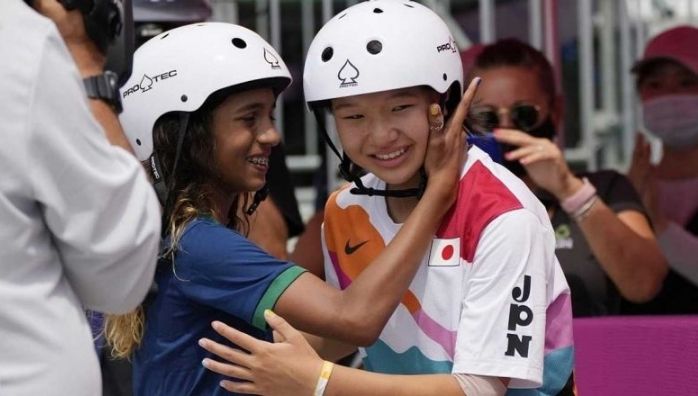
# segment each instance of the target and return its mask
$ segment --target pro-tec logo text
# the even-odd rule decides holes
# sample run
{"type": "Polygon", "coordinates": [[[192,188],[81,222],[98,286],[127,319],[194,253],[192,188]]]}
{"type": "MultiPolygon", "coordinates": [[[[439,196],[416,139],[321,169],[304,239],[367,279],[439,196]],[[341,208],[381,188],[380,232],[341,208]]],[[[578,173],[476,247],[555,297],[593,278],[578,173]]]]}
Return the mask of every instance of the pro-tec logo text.
{"type": "Polygon", "coordinates": [[[125,98],[130,95],[134,93],[139,92],[143,93],[153,89],[155,84],[159,83],[169,78],[177,77],[177,70],[170,70],[170,71],[155,75],[156,76],[151,76],[144,74],[139,84],[134,85],[124,91],[122,97],[125,98]]]}
{"type": "Polygon", "coordinates": [[[449,51],[453,53],[457,52],[457,46],[455,41],[453,38],[449,38],[449,40],[447,43],[439,45],[436,48],[437,52],[440,53],[444,51],[449,51]]]}

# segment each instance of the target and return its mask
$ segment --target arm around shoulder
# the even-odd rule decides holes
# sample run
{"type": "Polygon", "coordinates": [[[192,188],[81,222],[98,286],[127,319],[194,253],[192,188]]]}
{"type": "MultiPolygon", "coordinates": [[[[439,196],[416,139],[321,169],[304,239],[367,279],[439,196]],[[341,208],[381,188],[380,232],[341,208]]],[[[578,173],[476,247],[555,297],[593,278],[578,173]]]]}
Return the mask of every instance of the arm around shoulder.
{"type": "Polygon", "coordinates": [[[275,309],[297,327],[306,332],[336,339],[361,346],[366,346],[374,343],[404,294],[420,264],[444,213],[449,209],[451,198],[438,191],[428,189],[397,234],[351,282],[346,288],[340,290],[326,284],[318,278],[309,274],[302,275],[287,289],[279,299],[275,309]]]}

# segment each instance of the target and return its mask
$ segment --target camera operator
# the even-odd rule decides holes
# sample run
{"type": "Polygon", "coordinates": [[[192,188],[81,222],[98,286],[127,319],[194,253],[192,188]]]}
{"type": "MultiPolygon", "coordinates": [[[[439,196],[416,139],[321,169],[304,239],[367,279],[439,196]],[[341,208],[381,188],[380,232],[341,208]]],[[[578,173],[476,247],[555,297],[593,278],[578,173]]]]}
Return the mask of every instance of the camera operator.
{"type": "MultiPolygon", "coordinates": [[[[104,52],[89,36],[80,10],[69,11],[57,0],[36,0],[31,6],[20,0],[0,1],[0,52],[4,56],[0,68],[0,121],[3,127],[0,149],[0,254],[0,395],[101,395],[100,371],[83,309],[117,313],[127,312],[139,304],[151,285],[160,233],[159,209],[155,195],[139,163],[131,154],[115,113],[118,104],[112,91],[104,90],[104,52]]],[[[111,86],[116,86],[112,75],[111,86]]]]}

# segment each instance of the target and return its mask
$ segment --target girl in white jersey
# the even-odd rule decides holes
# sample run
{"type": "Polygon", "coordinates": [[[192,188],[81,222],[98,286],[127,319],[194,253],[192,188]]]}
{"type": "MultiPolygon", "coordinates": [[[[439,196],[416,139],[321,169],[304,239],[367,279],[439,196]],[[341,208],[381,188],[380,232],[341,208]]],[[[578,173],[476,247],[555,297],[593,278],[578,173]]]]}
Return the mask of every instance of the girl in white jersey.
{"type": "MultiPolygon", "coordinates": [[[[367,372],[332,366],[316,356],[300,336],[277,317],[270,321],[285,341],[276,345],[254,340],[218,323],[216,329],[251,353],[241,354],[204,339],[202,346],[233,363],[229,365],[206,360],[206,367],[244,382],[223,382],[226,389],[257,394],[435,395],[502,395],[510,389],[517,394],[560,394],[570,378],[573,360],[569,291],[554,253],[554,235],[545,209],[518,178],[492,160],[478,148],[471,147],[462,168],[457,199],[441,223],[413,281],[376,343],[361,350],[367,372]]],[[[443,105],[429,110],[436,114],[452,114],[462,88],[461,61],[452,36],[444,22],[428,8],[410,1],[379,0],[361,3],[338,14],[319,31],[307,53],[304,77],[305,98],[319,120],[330,114],[343,148],[341,171],[353,184],[333,194],[326,205],[323,238],[327,281],[344,290],[390,242],[419,201],[424,179],[422,170],[429,126],[425,113],[435,99],[443,105]],[[354,174],[354,163],[370,173],[360,178],[354,174]]]]}

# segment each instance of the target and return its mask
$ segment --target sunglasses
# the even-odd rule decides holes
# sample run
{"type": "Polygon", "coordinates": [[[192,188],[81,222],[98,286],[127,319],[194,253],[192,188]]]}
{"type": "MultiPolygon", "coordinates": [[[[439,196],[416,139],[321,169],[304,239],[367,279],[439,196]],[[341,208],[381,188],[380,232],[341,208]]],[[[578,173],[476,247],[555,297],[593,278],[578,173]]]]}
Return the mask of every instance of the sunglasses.
{"type": "Polygon", "coordinates": [[[492,106],[482,106],[473,108],[469,115],[469,119],[470,123],[475,130],[482,133],[486,132],[490,132],[501,125],[501,114],[507,112],[511,120],[515,127],[523,131],[527,132],[531,130],[538,124],[540,117],[540,110],[539,106],[527,104],[517,104],[508,109],[504,108],[498,109],[492,106]]]}

